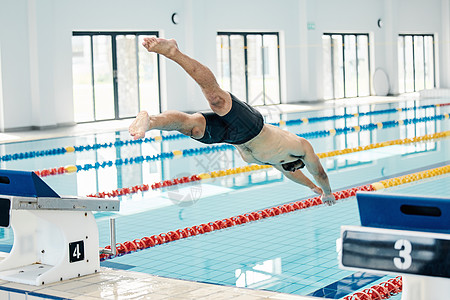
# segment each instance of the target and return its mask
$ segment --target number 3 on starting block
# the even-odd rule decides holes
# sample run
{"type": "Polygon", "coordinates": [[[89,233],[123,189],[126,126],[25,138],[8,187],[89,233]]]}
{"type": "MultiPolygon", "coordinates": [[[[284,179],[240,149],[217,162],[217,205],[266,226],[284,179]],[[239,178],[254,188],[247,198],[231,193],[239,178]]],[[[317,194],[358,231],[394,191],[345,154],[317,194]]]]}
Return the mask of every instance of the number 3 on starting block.
{"type": "Polygon", "coordinates": [[[401,270],[405,270],[411,267],[412,261],[411,253],[412,249],[412,245],[410,241],[405,239],[400,239],[395,242],[394,247],[396,250],[400,250],[399,253],[399,257],[395,257],[393,260],[395,267],[396,267],[401,270]]]}
{"type": "Polygon", "coordinates": [[[70,263],[72,263],[84,260],[85,253],[84,248],[84,241],[80,240],[82,241],[73,242],[69,243],[69,259],[70,263]]]}

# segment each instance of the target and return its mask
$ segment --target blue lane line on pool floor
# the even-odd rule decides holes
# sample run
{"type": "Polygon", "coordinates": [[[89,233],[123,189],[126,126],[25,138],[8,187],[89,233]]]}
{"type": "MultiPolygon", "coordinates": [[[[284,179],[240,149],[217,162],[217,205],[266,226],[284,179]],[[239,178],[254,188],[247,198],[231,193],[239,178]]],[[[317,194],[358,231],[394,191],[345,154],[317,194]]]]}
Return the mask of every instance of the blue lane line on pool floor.
{"type": "MultiPolygon", "coordinates": [[[[28,299],[29,296],[38,297],[42,299],[62,300],[66,300],[69,298],[65,298],[57,296],[50,295],[42,293],[25,290],[14,288],[2,286],[0,286],[0,290],[5,291],[12,293],[13,293],[12,297],[8,298],[15,299],[28,299]],[[25,297],[15,296],[13,295],[16,294],[25,295],[25,297]]],[[[7,295],[10,296],[12,295],[7,295]]]]}
{"type": "Polygon", "coordinates": [[[378,275],[362,272],[357,272],[340,280],[328,285],[307,295],[310,296],[319,297],[331,299],[339,299],[353,293],[358,290],[365,286],[382,278],[385,275],[378,275]]]}
{"type": "Polygon", "coordinates": [[[133,268],[137,266],[126,264],[120,263],[108,261],[103,261],[99,263],[102,267],[113,268],[113,269],[128,270],[133,268]]]}

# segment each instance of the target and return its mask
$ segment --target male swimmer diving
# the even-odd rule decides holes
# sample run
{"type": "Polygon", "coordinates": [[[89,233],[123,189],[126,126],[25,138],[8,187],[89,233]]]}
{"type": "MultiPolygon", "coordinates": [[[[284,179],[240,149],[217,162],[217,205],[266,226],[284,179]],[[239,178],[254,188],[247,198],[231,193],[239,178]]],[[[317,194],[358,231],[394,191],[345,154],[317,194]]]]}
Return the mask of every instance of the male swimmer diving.
{"type": "Polygon", "coordinates": [[[160,114],[151,116],[145,111],[140,112],[129,128],[130,134],[136,139],[143,138],[146,131],[153,129],[170,131],[175,130],[205,144],[222,143],[229,143],[236,147],[245,162],[266,165],[271,165],[280,171],[290,180],[308,187],[314,192],[321,195],[322,202],[331,205],[335,203],[335,198],[331,190],[328,177],[308,140],[269,124],[265,124],[262,115],[254,108],[238,99],[233,95],[221,89],[210,69],[180,51],[175,40],[151,37],[144,39],[143,46],[150,52],[158,53],[177,63],[198,83],[213,112],[188,114],[178,111],[167,111],[160,114]],[[305,167],[314,178],[318,186],[302,173],[301,168],[305,167]]]}

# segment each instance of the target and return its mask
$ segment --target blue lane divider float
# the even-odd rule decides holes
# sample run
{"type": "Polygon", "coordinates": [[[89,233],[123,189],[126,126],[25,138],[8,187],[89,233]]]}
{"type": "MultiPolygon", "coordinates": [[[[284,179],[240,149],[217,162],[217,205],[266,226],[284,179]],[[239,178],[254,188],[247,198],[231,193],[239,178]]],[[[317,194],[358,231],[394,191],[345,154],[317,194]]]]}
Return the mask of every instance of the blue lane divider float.
{"type": "MultiPolygon", "coordinates": [[[[306,122],[311,123],[336,120],[341,119],[347,118],[367,116],[371,116],[385,114],[415,110],[433,108],[440,106],[436,104],[432,104],[430,105],[426,105],[414,107],[402,108],[396,108],[380,110],[375,111],[361,112],[350,114],[346,114],[329,116],[315,117],[290,120],[285,121],[286,126],[294,125],[298,125],[306,122]]],[[[279,123],[268,123],[275,126],[279,125],[279,123]]]]}
{"type": "MultiPolygon", "coordinates": [[[[113,165],[119,166],[145,162],[158,161],[166,159],[171,159],[178,155],[173,152],[165,152],[151,156],[139,156],[128,158],[122,159],[120,158],[113,161],[96,162],[95,164],[76,165],[77,171],[103,168],[107,167],[111,167],[113,165]]],[[[234,146],[226,144],[222,144],[220,145],[210,146],[198,148],[188,149],[183,150],[180,154],[184,157],[191,156],[201,155],[229,150],[234,150],[234,146]]]]}

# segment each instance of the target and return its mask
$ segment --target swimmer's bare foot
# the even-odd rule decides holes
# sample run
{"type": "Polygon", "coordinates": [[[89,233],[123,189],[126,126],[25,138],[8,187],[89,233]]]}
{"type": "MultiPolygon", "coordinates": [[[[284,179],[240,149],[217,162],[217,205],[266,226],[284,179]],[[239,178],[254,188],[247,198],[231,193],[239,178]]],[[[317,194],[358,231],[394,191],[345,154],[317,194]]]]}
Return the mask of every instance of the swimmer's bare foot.
{"type": "Polygon", "coordinates": [[[145,132],[151,129],[150,126],[150,118],[147,112],[146,111],[143,111],[139,112],[135,119],[129,127],[129,132],[131,136],[133,136],[134,140],[140,139],[145,137],[145,132]]]}
{"type": "Polygon", "coordinates": [[[173,57],[176,53],[178,51],[178,47],[176,41],[173,39],[167,40],[167,39],[152,37],[148,37],[150,38],[144,38],[144,42],[141,44],[150,52],[154,52],[165,56],[169,58],[173,57]]]}

